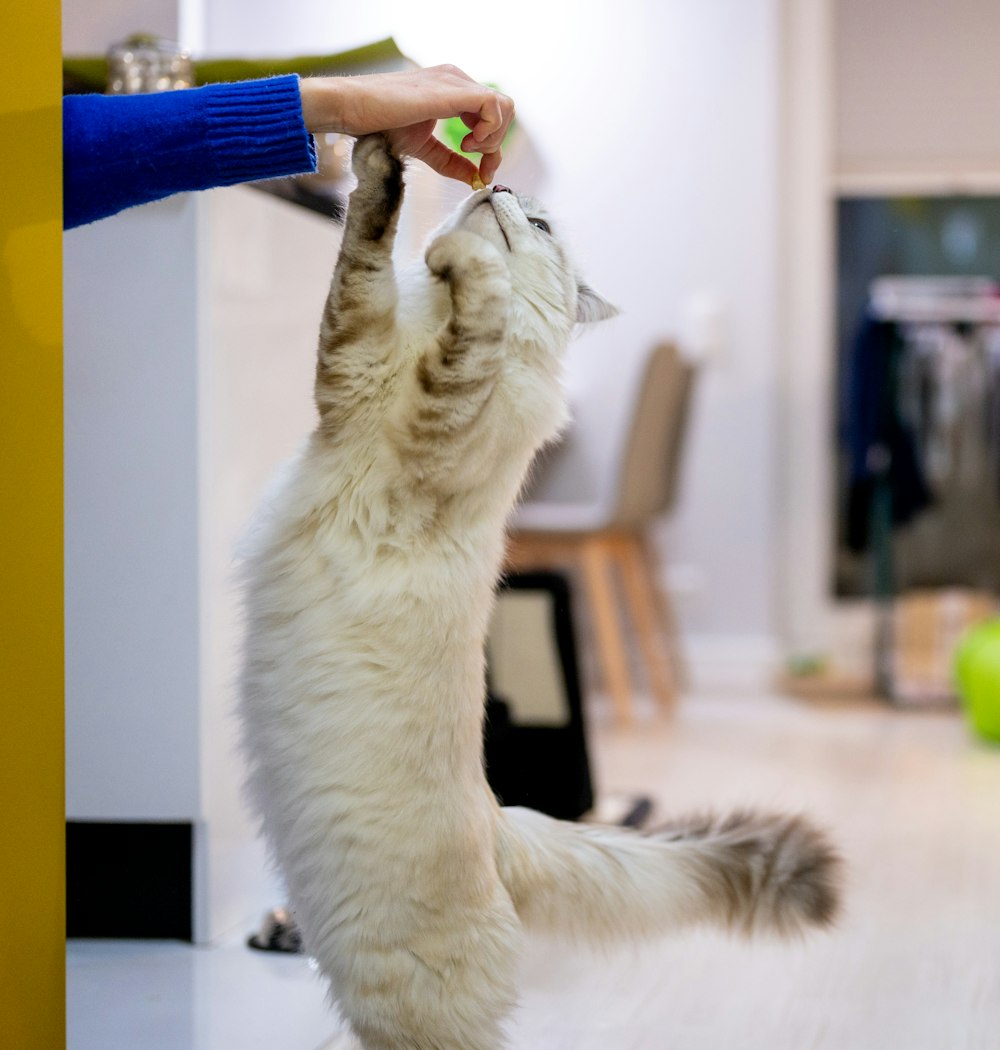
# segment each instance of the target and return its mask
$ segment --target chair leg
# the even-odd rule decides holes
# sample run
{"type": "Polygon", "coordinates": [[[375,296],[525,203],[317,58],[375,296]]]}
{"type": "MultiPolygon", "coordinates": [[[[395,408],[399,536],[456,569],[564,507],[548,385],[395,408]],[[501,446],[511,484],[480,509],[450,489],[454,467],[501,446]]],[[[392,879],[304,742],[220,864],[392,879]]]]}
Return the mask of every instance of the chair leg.
{"type": "Polygon", "coordinates": [[[572,542],[558,536],[550,536],[535,534],[518,534],[514,533],[508,539],[505,561],[505,568],[510,571],[522,571],[543,570],[574,565],[577,561],[575,546],[572,542]]]}
{"type": "Polygon", "coordinates": [[[599,658],[618,723],[624,727],[632,722],[632,702],[626,650],[623,641],[616,607],[611,570],[613,565],[613,546],[606,537],[595,535],[581,541],[580,559],[592,614],[599,658]]]}
{"type": "MultiPolygon", "coordinates": [[[[679,624],[669,592],[654,583],[651,587],[655,608],[659,616],[668,653],[674,682],[679,690],[685,689],[689,683],[689,675],[681,646],[679,624]]],[[[656,548],[646,537],[641,536],[637,539],[649,570],[649,579],[656,582],[661,576],[656,548]]]]}
{"type": "Polygon", "coordinates": [[[631,615],[645,663],[651,690],[665,712],[673,710],[676,700],[676,681],[665,648],[667,636],[657,603],[650,567],[644,555],[640,538],[630,533],[617,537],[616,549],[631,615]]]}

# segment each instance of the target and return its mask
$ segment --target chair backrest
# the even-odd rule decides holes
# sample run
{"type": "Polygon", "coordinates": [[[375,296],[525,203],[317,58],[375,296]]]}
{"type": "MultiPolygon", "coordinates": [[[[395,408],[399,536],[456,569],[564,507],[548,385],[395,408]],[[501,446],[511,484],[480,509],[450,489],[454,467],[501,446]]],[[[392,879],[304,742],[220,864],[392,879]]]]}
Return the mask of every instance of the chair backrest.
{"type": "Polygon", "coordinates": [[[681,356],[674,344],[662,343],[652,350],[646,365],[623,455],[613,525],[624,529],[647,524],[650,519],[671,509],[676,499],[692,391],[696,368],[681,356]]]}

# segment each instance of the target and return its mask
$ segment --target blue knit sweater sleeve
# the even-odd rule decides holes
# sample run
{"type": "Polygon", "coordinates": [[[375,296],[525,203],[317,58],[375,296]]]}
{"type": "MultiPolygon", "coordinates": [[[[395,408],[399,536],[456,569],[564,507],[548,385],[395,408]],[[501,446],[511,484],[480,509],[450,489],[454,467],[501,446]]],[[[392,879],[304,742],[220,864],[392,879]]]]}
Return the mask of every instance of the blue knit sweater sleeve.
{"type": "Polygon", "coordinates": [[[64,185],[64,228],[69,229],[172,194],[317,170],[314,144],[303,122],[298,77],[291,75],[252,81],[219,84],[153,94],[119,96],[73,95],[63,99],[64,185]]]}

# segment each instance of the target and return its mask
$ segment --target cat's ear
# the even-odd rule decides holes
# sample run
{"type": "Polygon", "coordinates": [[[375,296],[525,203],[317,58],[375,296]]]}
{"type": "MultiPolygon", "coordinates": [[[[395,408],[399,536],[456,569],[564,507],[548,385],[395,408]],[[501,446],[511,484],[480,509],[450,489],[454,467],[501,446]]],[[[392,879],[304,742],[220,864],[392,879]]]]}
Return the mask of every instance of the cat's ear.
{"type": "Polygon", "coordinates": [[[604,299],[588,285],[582,281],[578,281],[577,290],[577,304],[576,319],[578,323],[591,323],[609,319],[620,314],[619,309],[604,299]]]}

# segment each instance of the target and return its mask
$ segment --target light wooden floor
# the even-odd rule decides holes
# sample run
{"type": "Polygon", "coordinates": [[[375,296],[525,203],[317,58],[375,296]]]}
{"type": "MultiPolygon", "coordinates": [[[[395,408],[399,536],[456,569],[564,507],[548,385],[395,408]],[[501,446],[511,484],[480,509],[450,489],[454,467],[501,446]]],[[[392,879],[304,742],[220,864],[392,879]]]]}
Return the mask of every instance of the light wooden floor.
{"type": "MultiPolygon", "coordinates": [[[[956,714],[903,714],[875,706],[826,706],[760,697],[684,699],[673,723],[645,723],[625,732],[591,719],[597,779],[604,790],[642,791],[655,795],[664,812],[749,803],[808,811],[832,830],[848,861],[847,910],[839,930],[794,944],[744,943],[704,932],[601,957],[563,946],[536,943],[523,966],[523,1000],[511,1027],[510,1050],[996,1050],[1000,1047],[1000,751],[973,742],[956,714]]],[[[326,1043],[337,1027],[322,1005],[323,991],[300,957],[260,956],[235,943],[214,949],[77,942],[70,949],[70,1050],[248,1050],[308,1050],[349,1045],[340,1039],[326,1043]]]]}
{"type": "Polygon", "coordinates": [[[790,699],[696,699],[684,702],[674,724],[642,727],[626,732],[595,727],[595,759],[604,788],[649,790],[668,810],[750,803],[805,810],[830,828],[848,861],[847,910],[837,931],[790,945],[737,942],[718,934],[700,933],[603,960],[546,945],[524,965],[525,997],[512,1046],[522,1050],[977,1050],[1000,1048],[1000,750],[973,742],[956,714],[904,714],[872,704],[822,707],[790,699]]]}

